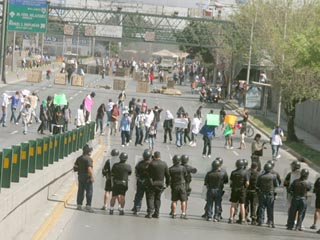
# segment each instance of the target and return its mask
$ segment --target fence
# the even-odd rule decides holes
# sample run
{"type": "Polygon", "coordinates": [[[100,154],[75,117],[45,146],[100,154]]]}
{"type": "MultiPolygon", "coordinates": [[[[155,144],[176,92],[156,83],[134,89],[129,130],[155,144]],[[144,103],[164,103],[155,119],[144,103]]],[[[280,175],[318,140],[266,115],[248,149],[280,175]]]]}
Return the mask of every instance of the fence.
{"type": "Polygon", "coordinates": [[[3,149],[0,153],[0,193],[2,188],[10,188],[11,183],[18,183],[20,178],[27,178],[29,173],[34,173],[38,170],[42,170],[44,167],[48,167],[56,162],[57,162],[72,153],[82,148],[85,143],[94,138],[95,128],[95,123],[91,122],[85,126],[63,133],[25,142],[18,146],[12,146],[11,149],[3,149]]]}

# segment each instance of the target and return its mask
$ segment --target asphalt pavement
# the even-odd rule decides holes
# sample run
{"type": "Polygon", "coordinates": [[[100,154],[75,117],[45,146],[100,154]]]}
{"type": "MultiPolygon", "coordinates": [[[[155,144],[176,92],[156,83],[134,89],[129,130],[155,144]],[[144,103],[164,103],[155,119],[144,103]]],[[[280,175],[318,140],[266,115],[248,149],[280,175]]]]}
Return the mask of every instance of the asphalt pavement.
{"type": "MultiPolygon", "coordinates": [[[[275,219],[276,229],[248,225],[228,224],[230,202],[229,204],[230,188],[226,185],[226,193],[223,199],[223,220],[219,223],[207,222],[200,217],[203,213],[204,202],[203,179],[205,174],[210,168],[212,160],[218,156],[224,159],[224,167],[229,174],[234,169],[235,161],[240,158],[250,159],[250,146],[253,139],[246,138],[247,148],[244,150],[238,149],[240,140],[239,132],[235,135],[234,149],[225,149],[222,130],[218,129],[213,142],[212,159],[202,158],[202,151],[203,141],[199,134],[197,147],[185,146],[177,148],[174,143],[163,144],[163,131],[161,122],[157,135],[155,150],[161,152],[161,158],[171,166],[171,157],[175,154],[187,154],[190,158],[190,164],[197,168],[198,172],[194,177],[191,186],[193,190],[188,203],[188,220],[176,219],[171,219],[169,215],[170,209],[170,194],[169,189],[165,190],[162,199],[162,205],[159,219],[144,219],[146,207],[144,198],[142,212],[139,216],[135,216],[129,211],[132,207],[135,190],[135,178],[133,173],[130,179],[126,205],[125,216],[120,216],[116,213],[112,216],[100,209],[103,203],[104,185],[104,180],[101,175],[101,169],[105,160],[109,157],[110,150],[114,148],[127,152],[129,156],[128,162],[133,168],[140,159],[143,151],[148,145],[136,147],[132,143],[127,147],[121,148],[119,132],[116,136],[110,136],[107,128],[104,136],[96,135],[95,148],[101,148],[105,150],[104,156],[98,159],[94,165],[95,175],[93,206],[95,210],[93,214],[82,211],[77,211],[74,198],[69,202],[61,215],[56,220],[48,232],[46,239],[99,239],[103,238],[116,239],[128,238],[133,239],[175,239],[179,238],[188,239],[215,237],[230,239],[234,238],[243,239],[318,239],[319,235],[309,228],[313,222],[314,200],[314,195],[310,194],[308,201],[308,209],[304,223],[305,232],[287,231],[285,227],[287,216],[287,208],[286,193],[282,185],[277,189],[278,197],[275,203],[275,219]]],[[[102,102],[106,103],[109,98],[116,99],[120,91],[108,90],[99,86],[112,85],[112,79],[108,78],[102,81],[99,75],[87,75],[85,87],[61,86],[56,86],[49,82],[43,82],[37,85],[29,85],[23,84],[15,86],[37,90],[41,99],[50,94],[62,92],[66,94],[70,102],[71,109],[74,113],[84,97],[92,91],[96,92],[93,114],[102,102]]],[[[200,104],[198,94],[192,95],[189,86],[176,86],[182,92],[182,96],[174,96],[149,93],[136,93],[136,83],[131,79],[127,79],[127,87],[126,92],[127,96],[126,105],[132,97],[146,99],[149,107],[159,106],[165,110],[169,109],[174,115],[180,106],[184,107],[191,117],[200,104]]],[[[34,219],[34,223],[27,226],[16,238],[23,239],[30,237],[39,227],[45,218],[50,217],[57,201],[61,200],[76,178],[75,174],[55,195],[51,196],[52,201],[48,201],[48,206],[39,206],[38,213],[34,219]]],[[[30,135],[23,136],[20,129],[15,126],[11,126],[1,130],[0,143],[8,147],[14,143],[38,137],[35,126],[31,127],[30,135]],[[15,137],[7,137],[11,134],[15,137]],[[18,133],[11,133],[18,130],[18,133]]],[[[290,167],[291,162],[296,158],[284,150],[280,150],[281,157],[276,163],[275,169],[284,178],[290,167]]],[[[212,109],[218,114],[224,102],[216,104],[203,104],[203,116],[212,109]]],[[[267,147],[261,160],[263,164],[271,158],[271,146],[267,147]]],[[[318,173],[310,168],[310,182],[314,181],[318,173]]],[[[155,84],[150,88],[160,88],[160,84],[155,84]]],[[[268,136],[263,135],[263,140],[268,140],[268,136]]],[[[236,114],[231,109],[226,112],[236,114]]],[[[309,167],[302,162],[302,167],[309,167]]],[[[259,132],[256,128],[254,132],[259,132]]]]}

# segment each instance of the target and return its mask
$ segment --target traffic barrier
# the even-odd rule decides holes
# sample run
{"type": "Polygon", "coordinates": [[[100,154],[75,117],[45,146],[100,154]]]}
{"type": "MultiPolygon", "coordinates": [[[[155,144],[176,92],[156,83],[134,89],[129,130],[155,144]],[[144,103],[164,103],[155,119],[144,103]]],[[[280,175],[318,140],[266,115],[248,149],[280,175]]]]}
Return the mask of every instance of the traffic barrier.
{"type": "Polygon", "coordinates": [[[36,155],[37,157],[36,152],[37,144],[36,140],[30,140],[29,143],[29,173],[35,173],[36,165],[36,155]]]}
{"type": "Polygon", "coordinates": [[[64,133],[29,141],[18,146],[14,146],[10,149],[3,149],[0,153],[0,188],[10,188],[12,182],[18,183],[21,177],[27,178],[29,173],[34,173],[38,170],[41,170],[57,161],[82,148],[84,144],[93,139],[95,134],[95,121],[78,128],[64,133]]]}
{"type": "Polygon", "coordinates": [[[3,149],[2,154],[2,175],[1,173],[2,182],[1,186],[4,188],[10,188],[11,184],[12,176],[12,149],[3,149]]]}
{"type": "Polygon", "coordinates": [[[21,166],[20,177],[28,177],[29,169],[29,143],[22,143],[21,146],[20,159],[21,157],[21,166]]]}
{"type": "Polygon", "coordinates": [[[49,141],[50,141],[49,137],[45,137],[44,139],[43,137],[43,166],[47,167],[49,164],[49,152],[50,154],[49,150],[50,152],[49,145],[49,141]]]}
{"type": "Polygon", "coordinates": [[[20,178],[21,164],[21,159],[20,155],[21,151],[21,146],[12,146],[12,182],[14,182],[18,183],[20,178]]]}
{"type": "Polygon", "coordinates": [[[43,164],[44,166],[43,161],[43,139],[37,139],[36,142],[37,142],[36,153],[36,169],[38,170],[42,170],[43,168],[43,164]]]}

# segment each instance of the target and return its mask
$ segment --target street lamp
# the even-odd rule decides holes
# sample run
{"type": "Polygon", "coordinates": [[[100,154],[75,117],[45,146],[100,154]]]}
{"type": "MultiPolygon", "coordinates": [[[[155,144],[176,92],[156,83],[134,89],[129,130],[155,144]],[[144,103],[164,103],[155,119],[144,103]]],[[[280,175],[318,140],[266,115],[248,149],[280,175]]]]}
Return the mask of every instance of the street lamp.
{"type": "Polygon", "coordinates": [[[8,1],[4,0],[3,2],[2,17],[2,24],[1,35],[0,54],[0,67],[1,75],[1,79],[6,85],[6,74],[5,63],[6,57],[6,53],[7,29],[7,17],[8,5],[8,1]]]}

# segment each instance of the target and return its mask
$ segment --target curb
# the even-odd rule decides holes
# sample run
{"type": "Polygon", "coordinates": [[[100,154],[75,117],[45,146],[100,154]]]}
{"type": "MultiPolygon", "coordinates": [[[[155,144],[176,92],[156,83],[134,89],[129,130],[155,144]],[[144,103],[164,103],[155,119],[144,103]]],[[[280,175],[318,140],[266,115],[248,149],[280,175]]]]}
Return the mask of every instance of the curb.
{"type": "MultiPolygon", "coordinates": [[[[285,150],[296,158],[296,160],[301,161],[301,159],[305,159],[304,160],[303,162],[307,163],[310,167],[319,172],[320,172],[320,166],[319,166],[314,163],[309,159],[301,155],[291,148],[285,144],[282,144],[284,150],[285,150]]],[[[239,111],[237,106],[231,102],[227,101],[225,104],[230,110],[234,110],[238,113],[240,114],[240,111],[239,111]]],[[[259,128],[256,124],[249,119],[248,122],[252,125],[266,136],[269,137],[269,133],[268,133],[263,129],[259,128]]]]}

